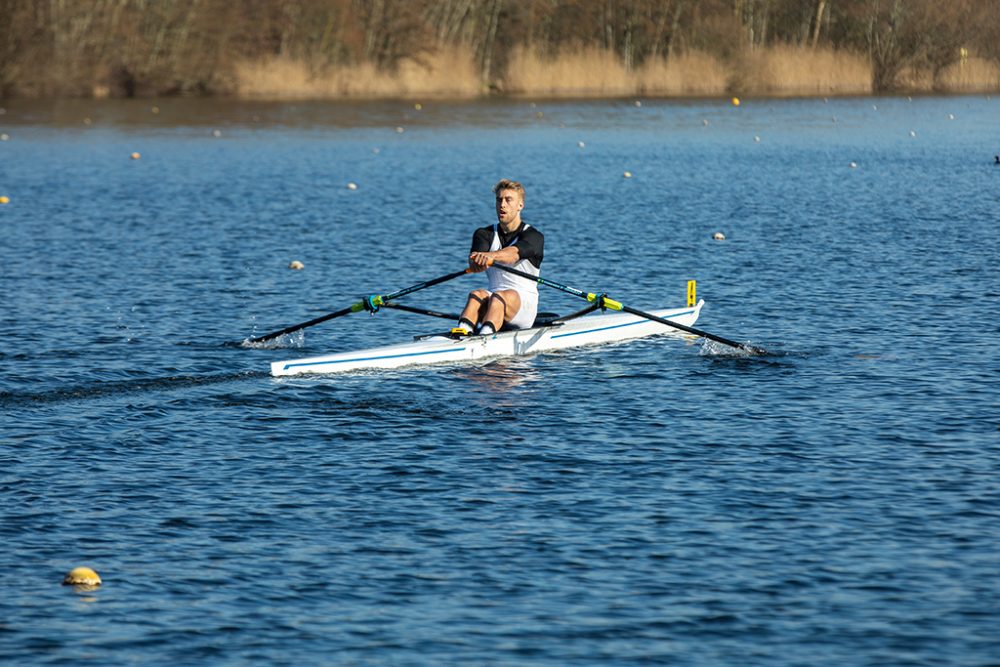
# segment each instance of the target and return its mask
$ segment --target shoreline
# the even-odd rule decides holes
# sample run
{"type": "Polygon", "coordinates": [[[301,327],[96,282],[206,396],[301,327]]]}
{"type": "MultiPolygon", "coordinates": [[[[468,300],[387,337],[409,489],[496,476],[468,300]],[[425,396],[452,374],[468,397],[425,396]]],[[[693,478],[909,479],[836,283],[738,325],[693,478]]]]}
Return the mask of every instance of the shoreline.
{"type": "Polygon", "coordinates": [[[613,52],[593,49],[574,51],[547,58],[528,50],[515,51],[499,79],[483,81],[469,52],[445,48],[419,61],[407,60],[390,72],[366,63],[351,66],[321,67],[307,60],[283,57],[235,62],[225,84],[214,88],[166,89],[150,85],[121,87],[111,74],[93,74],[93,81],[73,88],[25,85],[15,94],[10,90],[0,101],[20,99],[225,99],[294,102],[309,100],[343,101],[532,99],[537,100],[587,99],[702,99],[739,97],[767,99],[887,96],[1000,94],[1000,64],[973,56],[934,72],[913,68],[902,71],[893,90],[875,90],[871,64],[865,56],[849,51],[777,46],[742,54],[741,58],[725,61],[706,53],[691,52],[666,60],[658,59],[627,69],[613,52]]]}

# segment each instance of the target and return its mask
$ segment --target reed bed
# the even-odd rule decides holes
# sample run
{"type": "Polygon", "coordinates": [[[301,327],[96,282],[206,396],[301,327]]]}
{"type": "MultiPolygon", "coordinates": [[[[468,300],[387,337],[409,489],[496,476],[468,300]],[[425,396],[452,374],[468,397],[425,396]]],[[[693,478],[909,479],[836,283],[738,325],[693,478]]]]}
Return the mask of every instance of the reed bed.
{"type": "MultiPolygon", "coordinates": [[[[524,48],[514,50],[502,78],[492,83],[493,90],[508,95],[543,97],[615,97],[637,95],[668,97],[698,97],[737,94],[759,96],[818,96],[872,94],[872,67],[865,55],[833,49],[778,46],[750,51],[728,62],[708,54],[694,51],[675,56],[669,60],[653,59],[629,71],[613,52],[595,49],[580,49],[549,56],[524,48]]],[[[319,68],[304,60],[288,58],[241,61],[235,68],[235,95],[248,98],[297,99],[444,97],[468,98],[489,94],[490,88],[479,76],[471,50],[452,46],[442,47],[418,60],[403,60],[394,72],[380,70],[370,64],[319,68]]],[[[901,86],[911,92],[968,93],[1000,91],[1000,67],[990,61],[973,57],[944,69],[936,79],[927,71],[906,71],[901,77],[901,86]]]]}
{"type": "Polygon", "coordinates": [[[815,96],[868,94],[872,92],[872,75],[870,63],[865,56],[854,53],[829,49],[816,49],[787,46],[776,46],[751,52],[736,65],[730,82],[732,91],[746,94],[772,96],[815,96]]]}
{"type": "Polygon", "coordinates": [[[419,97],[439,96],[456,97],[472,97],[484,93],[471,53],[454,47],[447,47],[416,60],[403,60],[395,71],[383,71],[368,63],[356,65],[317,69],[304,60],[288,58],[273,58],[264,60],[242,61],[236,65],[236,94],[241,97],[273,99],[419,97]]]}

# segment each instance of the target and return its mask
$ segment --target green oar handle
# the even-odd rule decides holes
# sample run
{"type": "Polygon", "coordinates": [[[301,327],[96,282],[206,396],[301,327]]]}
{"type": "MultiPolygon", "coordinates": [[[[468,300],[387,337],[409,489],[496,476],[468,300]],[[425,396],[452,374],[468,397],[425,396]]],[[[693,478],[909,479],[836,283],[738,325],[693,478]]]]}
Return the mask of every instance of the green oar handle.
{"type": "Polygon", "coordinates": [[[753,346],[735,341],[698,329],[669,320],[631,307],[602,295],[586,292],[542,278],[499,263],[491,262],[493,267],[552,288],[577,296],[593,303],[599,303],[603,307],[626,312],[711,340],[756,354],[767,354],[766,350],[753,346]]]}
{"type": "Polygon", "coordinates": [[[374,295],[343,309],[321,316],[305,322],[290,326],[278,331],[250,339],[248,342],[252,344],[267,341],[350,313],[357,312],[382,305],[386,302],[447,281],[468,273],[470,269],[464,269],[429,280],[424,281],[384,296],[374,295]]]}

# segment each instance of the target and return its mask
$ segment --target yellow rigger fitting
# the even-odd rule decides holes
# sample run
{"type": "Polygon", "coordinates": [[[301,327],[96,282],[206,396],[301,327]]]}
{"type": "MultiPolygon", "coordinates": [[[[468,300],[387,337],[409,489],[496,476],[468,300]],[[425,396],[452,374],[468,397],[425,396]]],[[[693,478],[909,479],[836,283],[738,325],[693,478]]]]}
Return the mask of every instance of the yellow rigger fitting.
{"type": "Polygon", "coordinates": [[[621,303],[606,296],[603,296],[592,293],[587,293],[587,300],[591,302],[600,302],[600,307],[619,311],[623,309],[623,307],[621,303]]]}
{"type": "Polygon", "coordinates": [[[687,283],[687,306],[692,307],[696,304],[697,299],[696,290],[696,280],[689,280],[687,283]]]}

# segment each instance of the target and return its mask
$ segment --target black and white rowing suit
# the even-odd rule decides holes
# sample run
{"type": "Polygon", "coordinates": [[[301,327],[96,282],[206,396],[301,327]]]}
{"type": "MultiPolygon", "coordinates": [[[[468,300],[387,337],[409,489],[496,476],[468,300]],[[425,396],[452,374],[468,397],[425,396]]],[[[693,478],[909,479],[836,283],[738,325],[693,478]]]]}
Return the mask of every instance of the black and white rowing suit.
{"type": "MultiPolygon", "coordinates": [[[[544,251],[544,238],[542,233],[522,221],[521,225],[511,233],[505,233],[498,223],[478,229],[474,233],[471,252],[495,252],[512,245],[518,249],[519,259],[512,267],[535,276],[539,275],[544,251]]],[[[517,314],[506,324],[514,328],[530,328],[536,318],[538,303],[537,283],[490,266],[486,271],[489,284],[488,291],[492,293],[502,290],[511,289],[518,291],[521,301],[521,306],[517,314]]]]}

